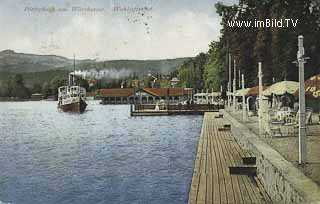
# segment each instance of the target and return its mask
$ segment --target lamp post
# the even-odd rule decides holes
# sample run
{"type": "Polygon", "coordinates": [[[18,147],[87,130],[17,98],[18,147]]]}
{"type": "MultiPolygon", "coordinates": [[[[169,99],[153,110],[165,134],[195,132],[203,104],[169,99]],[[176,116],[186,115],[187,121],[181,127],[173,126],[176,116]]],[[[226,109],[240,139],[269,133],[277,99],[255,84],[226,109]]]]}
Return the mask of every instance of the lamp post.
{"type": "Polygon", "coordinates": [[[259,104],[258,102],[259,106],[258,112],[259,130],[259,135],[261,138],[262,132],[262,99],[263,101],[262,96],[263,98],[262,94],[263,90],[262,83],[263,74],[262,73],[262,64],[263,63],[259,62],[258,72],[259,84],[259,104]]]}
{"type": "Polygon", "coordinates": [[[238,73],[239,75],[238,82],[239,86],[238,84],[239,89],[241,89],[241,72],[239,68],[238,73]]]}
{"type": "Polygon", "coordinates": [[[228,71],[229,76],[228,89],[229,94],[228,95],[228,106],[230,109],[231,105],[231,95],[230,97],[231,89],[231,54],[229,53],[228,57],[229,55],[228,61],[229,59],[229,73],[228,71]]]}
{"type": "Polygon", "coordinates": [[[298,38],[298,48],[297,59],[299,66],[299,117],[299,164],[305,164],[307,159],[307,153],[306,134],[306,124],[305,101],[305,97],[304,76],[304,64],[305,62],[303,42],[303,37],[301,34],[298,38]]]}
{"type": "Polygon", "coordinates": [[[234,72],[233,87],[233,110],[235,114],[236,108],[236,97],[235,93],[236,89],[236,80],[237,76],[236,69],[236,60],[234,60],[234,72]]]}
{"type": "MultiPolygon", "coordinates": [[[[245,98],[245,94],[243,94],[242,97],[242,112],[243,120],[245,123],[246,119],[246,111],[245,98]]],[[[242,81],[241,79],[242,89],[243,90],[245,89],[244,82],[245,84],[244,79],[244,74],[242,74],[241,77],[242,81]]]]}

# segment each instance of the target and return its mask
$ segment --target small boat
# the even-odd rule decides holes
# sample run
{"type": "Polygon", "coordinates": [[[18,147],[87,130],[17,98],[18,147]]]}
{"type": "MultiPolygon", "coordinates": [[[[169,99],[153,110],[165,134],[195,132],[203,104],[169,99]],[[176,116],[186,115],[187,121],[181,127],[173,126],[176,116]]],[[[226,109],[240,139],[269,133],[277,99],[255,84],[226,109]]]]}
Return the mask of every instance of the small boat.
{"type": "Polygon", "coordinates": [[[73,73],[69,73],[69,81],[68,86],[62,86],[58,88],[58,108],[65,112],[75,112],[82,113],[86,110],[87,104],[85,100],[86,98],[86,89],[82,87],[79,86],[81,85],[76,85],[75,80],[76,75],[75,74],[75,56],[74,58],[74,69],[73,73]]]}

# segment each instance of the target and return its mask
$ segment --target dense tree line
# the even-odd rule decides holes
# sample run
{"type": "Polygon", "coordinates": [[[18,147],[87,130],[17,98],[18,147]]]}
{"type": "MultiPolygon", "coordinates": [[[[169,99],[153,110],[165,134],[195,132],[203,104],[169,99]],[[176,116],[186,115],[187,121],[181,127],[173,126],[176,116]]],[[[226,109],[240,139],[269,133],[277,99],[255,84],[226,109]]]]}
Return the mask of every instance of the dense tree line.
{"type": "Polygon", "coordinates": [[[208,54],[202,53],[200,53],[200,54],[193,58],[184,62],[182,66],[178,69],[177,74],[181,80],[182,86],[187,87],[192,87],[195,89],[199,90],[204,88],[205,82],[205,66],[208,60],[208,54]]]}
{"type": "Polygon", "coordinates": [[[64,85],[68,82],[64,79],[59,78],[61,77],[55,77],[49,82],[44,82],[43,84],[35,83],[31,86],[26,86],[24,78],[22,74],[15,74],[13,75],[12,75],[6,80],[1,81],[0,86],[0,97],[3,98],[24,99],[28,99],[30,98],[32,93],[41,93],[45,96],[43,97],[53,96],[57,96],[58,88],[59,87],[64,85]]]}
{"type": "Polygon", "coordinates": [[[218,90],[222,83],[226,88],[228,77],[228,53],[232,53],[232,62],[235,58],[237,64],[237,68],[245,75],[247,88],[257,85],[257,80],[258,62],[263,62],[264,81],[266,85],[271,84],[274,76],[276,81],[289,80],[298,80],[298,67],[291,62],[296,61],[297,47],[297,39],[299,35],[304,35],[304,44],[306,56],[310,58],[305,66],[305,76],[308,77],[320,72],[320,4],[318,0],[263,0],[259,1],[253,0],[240,0],[239,4],[228,6],[218,2],[215,6],[216,11],[221,18],[222,29],[220,38],[218,42],[211,42],[208,53],[199,55],[195,58],[188,61],[179,68],[178,74],[183,81],[185,86],[198,89],[211,88],[218,90]],[[291,23],[289,27],[261,27],[259,28],[228,26],[228,21],[264,21],[267,19],[289,19],[298,20],[295,28],[291,23]],[[205,63],[201,62],[204,58],[205,63]],[[199,80],[204,82],[197,82],[199,80]]]}
{"type": "MultiPolygon", "coordinates": [[[[67,85],[67,80],[58,76],[54,77],[51,81],[42,83],[43,84],[37,83],[35,83],[31,86],[26,86],[24,78],[22,74],[16,74],[12,75],[6,80],[0,82],[0,98],[15,99],[29,99],[33,93],[41,93],[46,98],[49,96],[54,96],[57,100],[58,91],[59,86],[63,86],[67,85]]],[[[88,90],[89,89],[89,85],[87,81],[83,79],[79,78],[75,82],[88,90]]]]}

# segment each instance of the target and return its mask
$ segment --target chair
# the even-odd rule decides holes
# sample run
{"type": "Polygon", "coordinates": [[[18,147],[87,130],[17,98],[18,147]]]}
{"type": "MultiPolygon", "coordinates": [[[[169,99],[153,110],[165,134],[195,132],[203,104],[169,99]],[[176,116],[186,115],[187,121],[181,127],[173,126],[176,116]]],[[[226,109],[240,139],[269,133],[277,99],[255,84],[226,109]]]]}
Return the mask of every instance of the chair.
{"type": "Polygon", "coordinates": [[[268,135],[270,135],[272,139],[273,136],[280,135],[282,137],[283,135],[281,131],[281,127],[284,123],[284,121],[280,121],[277,119],[276,114],[275,112],[271,110],[268,114],[269,118],[268,119],[269,125],[268,129],[265,133],[265,138],[268,135]]]}
{"type": "MultiPolygon", "coordinates": [[[[295,135],[299,133],[299,111],[295,114],[297,115],[293,118],[289,118],[289,119],[286,123],[285,125],[289,128],[292,127],[293,129],[293,135],[295,135]]],[[[312,117],[313,109],[311,108],[306,108],[306,111],[305,124],[308,132],[309,128],[308,124],[311,124],[312,122],[312,117]]],[[[289,129],[288,132],[289,134],[289,129]]]]}

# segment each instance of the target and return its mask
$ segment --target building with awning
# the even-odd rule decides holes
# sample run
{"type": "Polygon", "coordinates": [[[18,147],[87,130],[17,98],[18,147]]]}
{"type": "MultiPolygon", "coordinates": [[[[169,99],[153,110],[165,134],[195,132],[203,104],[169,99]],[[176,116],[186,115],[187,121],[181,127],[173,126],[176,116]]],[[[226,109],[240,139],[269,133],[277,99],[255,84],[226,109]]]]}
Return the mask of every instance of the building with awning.
{"type": "Polygon", "coordinates": [[[134,104],[132,103],[153,104],[157,102],[155,101],[162,100],[167,100],[171,103],[177,103],[175,102],[186,100],[192,96],[192,89],[186,88],[130,88],[116,88],[112,89],[101,89],[99,97],[102,99],[102,104],[134,104]]]}

